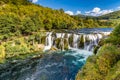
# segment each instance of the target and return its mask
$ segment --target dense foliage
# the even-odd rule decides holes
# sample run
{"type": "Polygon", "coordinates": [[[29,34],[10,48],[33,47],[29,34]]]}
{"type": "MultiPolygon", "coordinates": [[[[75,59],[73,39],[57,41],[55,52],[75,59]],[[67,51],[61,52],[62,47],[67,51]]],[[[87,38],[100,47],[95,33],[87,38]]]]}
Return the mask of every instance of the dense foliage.
{"type": "Polygon", "coordinates": [[[120,78],[120,25],[116,27],[112,33],[109,38],[104,41],[104,44],[102,44],[103,46],[98,50],[96,55],[91,56],[87,59],[87,63],[85,65],[82,69],[83,70],[79,72],[76,78],[76,80],[119,80],[120,78]]]}
{"type": "MultiPolygon", "coordinates": [[[[17,36],[33,34],[31,33],[35,32],[39,32],[41,30],[61,29],[68,29],[85,28],[103,27],[114,27],[112,26],[117,25],[116,21],[114,20],[102,20],[105,18],[94,17],[90,16],[86,16],[80,15],[70,16],[66,14],[65,14],[63,9],[55,10],[50,9],[52,8],[43,7],[39,5],[31,3],[31,0],[0,0],[0,40],[6,40],[13,36],[17,36]]],[[[119,22],[118,16],[116,19],[118,20],[117,22],[119,22]]],[[[110,15],[109,13],[108,15],[110,15]]]]}
{"type": "Polygon", "coordinates": [[[46,33],[45,32],[41,32],[39,33],[35,33],[32,35],[27,36],[18,38],[12,38],[10,41],[2,42],[0,46],[0,63],[1,63],[7,60],[8,59],[14,58],[15,57],[16,58],[17,56],[18,60],[19,58],[20,60],[22,55],[22,58],[29,53],[30,55],[30,53],[39,52],[37,51],[42,52],[45,46],[46,33]]]}
{"type": "Polygon", "coordinates": [[[2,40],[9,39],[9,37],[13,36],[28,35],[33,33],[34,32],[40,32],[38,31],[43,30],[60,29],[68,29],[77,28],[76,25],[76,21],[68,15],[64,13],[64,11],[62,9],[58,10],[53,10],[49,8],[46,7],[46,8],[39,5],[34,4],[30,2],[27,0],[1,0],[0,3],[0,37],[2,40]]]}
{"type": "Polygon", "coordinates": [[[114,30],[110,37],[104,42],[107,43],[111,43],[118,46],[119,48],[120,46],[120,25],[118,25],[114,30]]]}

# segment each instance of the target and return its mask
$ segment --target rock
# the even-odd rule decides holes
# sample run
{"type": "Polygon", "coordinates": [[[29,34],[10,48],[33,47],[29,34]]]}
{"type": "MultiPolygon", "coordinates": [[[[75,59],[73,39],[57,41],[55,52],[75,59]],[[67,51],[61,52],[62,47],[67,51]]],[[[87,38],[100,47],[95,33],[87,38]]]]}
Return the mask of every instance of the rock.
{"type": "Polygon", "coordinates": [[[69,38],[68,40],[71,47],[73,47],[74,43],[73,45],[73,37],[74,39],[73,35],[73,33],[69,38]]]}
{"type": "Polygon", "coordinates": [[[43,55],[36,55],[31,58],[32,60],[39,59],[43,57],[43,55]]]}
{"type": "Polygon", "coordinates": [[[41,39],[41,44],[45,44],[46,42],[46,36],[42,36],[41,39]]]}
{"type": "Polygon", "coordinates": [[[43,50],[44,50],[45,46],[44,44],[38,44],[37,47],[38,49],[43,50]]]}
{"type": "Polygon", "coordinates": [[[58,49],[59,49],[63,48],[61,46],[61,38],[56,38],[55,40],[55,44],[58,49]]]}
{"type": "Polygon", "coordinates": [[[84,41],[85,43],[84,39],[84,35],[83,34],[80,38],[79,44],[79,48],[82,48],[83,50],[84,46],[84,41]]]}
{"type": "Polygon", "coordinates": [[[64,50],[68,50],[69,48],[69,44],[67,39],[64,39],[64,50]]]}
{"type": "Polygon", "coordinates": [[[57,51],[58,49],[56,47],[52,46],[50,50],[51,51],[57,51]]]}

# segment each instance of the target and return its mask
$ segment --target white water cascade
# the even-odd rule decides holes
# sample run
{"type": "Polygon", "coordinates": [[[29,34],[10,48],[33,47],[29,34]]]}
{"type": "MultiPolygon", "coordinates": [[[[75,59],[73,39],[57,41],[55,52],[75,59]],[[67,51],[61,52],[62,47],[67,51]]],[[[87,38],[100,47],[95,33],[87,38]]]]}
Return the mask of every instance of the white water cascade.
{"type": "Polygon", "coordinates": [[[95,46],[99,44],[98,43],[102,38],[106,38],[110,33],[111,32],[107,32],[95,33],[87,34],[79,33],[81,34],[69,33],[57,33],[47,32],[46,35],[46,42],[44,51],[47,50],[51,49],[51,47],[55,47],[59,49],[61,49],[60,47],[62,47],[62,51],[63,49],[64,51],[65,44],[69,44],[67,45],[68,49],[76,48],[74,49],[83,49],[88,51],[92,51],[95,46]],[[59,47],[57,46],[61,46],[59,47]]]}
{"type": "Polygon", "coordinates": [[[52,36],[52,32],[47,32],[46,35],[46,40],[45,44],[46,42],[45,46],[44,51],[47,50],[49,50],[52,46],[53,42],[52,38],[51,34],[52,36]]]}

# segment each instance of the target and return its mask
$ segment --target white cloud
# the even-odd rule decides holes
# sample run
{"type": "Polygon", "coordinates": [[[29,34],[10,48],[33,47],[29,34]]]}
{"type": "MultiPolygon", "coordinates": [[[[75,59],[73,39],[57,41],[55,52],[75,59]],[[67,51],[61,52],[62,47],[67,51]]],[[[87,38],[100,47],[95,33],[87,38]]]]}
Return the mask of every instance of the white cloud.
{"type": "Polygon", "coordinates": [[[81,14],[81,11],[77,10],[75,14],[73,11],[65,11],[66,14],[72,15],[76,15],[81,14]]]}
{"type": "Polygon", "coordinates": [[[120,6],[116,7],[119,9],[117,10],[120,10],[120,6]]]}
{"type": "Polygon", "coordinates": [[[38,0],[32,0],[33,4],[34,3],[38,2],[38,0]]]}
{"type": "Polygon", "coordinates": [[[78,10],[76,13],[76,15],[81,14],[81,11],[78,10]]]}
{"type": "Polygon", "coordinates": [[[93,9],[93,10],[85,12],[86,15],[97,16],[103,15],[106,14],[113,12],[113,10],[109,9],[111,10],[101,10],[100,8],[96,7],[94,8],[93,9]]]}
{"type": "Polygon", "coordinates": [[[75,14],[71,11],[65,11],[65,13],[70,15],[74,15],[75,14]]]}
{"type": "Polygon", "coordinates": [[[91,11],[95,13],[101,12],[100,11],[101,9],[97,7],[96,7],[91,11]]]}
{"type": "Polygon", "coordinates": [[[103,10],[98,13],[102,15],[107,14],[113,12],[113,10],[103,10]]]}

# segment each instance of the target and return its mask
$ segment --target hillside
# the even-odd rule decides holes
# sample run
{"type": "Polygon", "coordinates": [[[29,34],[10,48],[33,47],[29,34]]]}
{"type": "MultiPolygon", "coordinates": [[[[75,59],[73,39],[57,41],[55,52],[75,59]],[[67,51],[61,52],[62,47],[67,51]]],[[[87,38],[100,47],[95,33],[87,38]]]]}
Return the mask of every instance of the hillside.
{"type": "Polygon", "coordinates": [[[120,10],[118,11],[117,11],[107,14],[103,15],[98,17],[98,19],[116,19],[120,18],[120,10]]]}
{"type": "Polygon", "coordinates": [[[78,21],[78,25],[82,27],[92,28],[93,26],[96,27],[110,27],[114,28],[116,26],[120,24],[120,11],[117,11],[107,14],[95,17],[96,16],[90,16],[80,15],[76,15],[72,16],[74,19],[78,21]]]}
{"type": "Polygon", "coordinates": [[[87,59],[87,61],[85,65],[82,69],[83,70],[80,70],[76,77],[76,80],[120,80],[120,25],[116,27],[110,36],[110,37],[99,43],[99,45],[95,48],[100,48],[96,50],[98,51],[96,52],[95,50],[95,54],[91,56],[87,59]]]}
{"type": "Polygon", "coordinates": [[[65,14],[63,10],[52,10],[51,8],[43,7],[39,5],[34,4],[26,0],[14,0],[16,1],[12,0],[1,0],[0,3],[0,25],[1,23],[0,28],[1,28],[0,33],[0,37],[1,35],[0,39],[3,39],[5,36],[6,38],[12,36],[27,35],[37,31],[43,30],[60,29],[69,29],[76,28],[76,20],[75,20],[69,16],[70,15],[65,14]]]}
{"type": "Polygon", "coordinates": [[[116,11],[103,15],[99,16],[95,16],[83,15],[80,14],[74,16],[76,17],[83,18],[85,18],[98,19],[106,19],[104,20],[113,19],[119,19],[120,17],[120,10],[116,11]]]}

